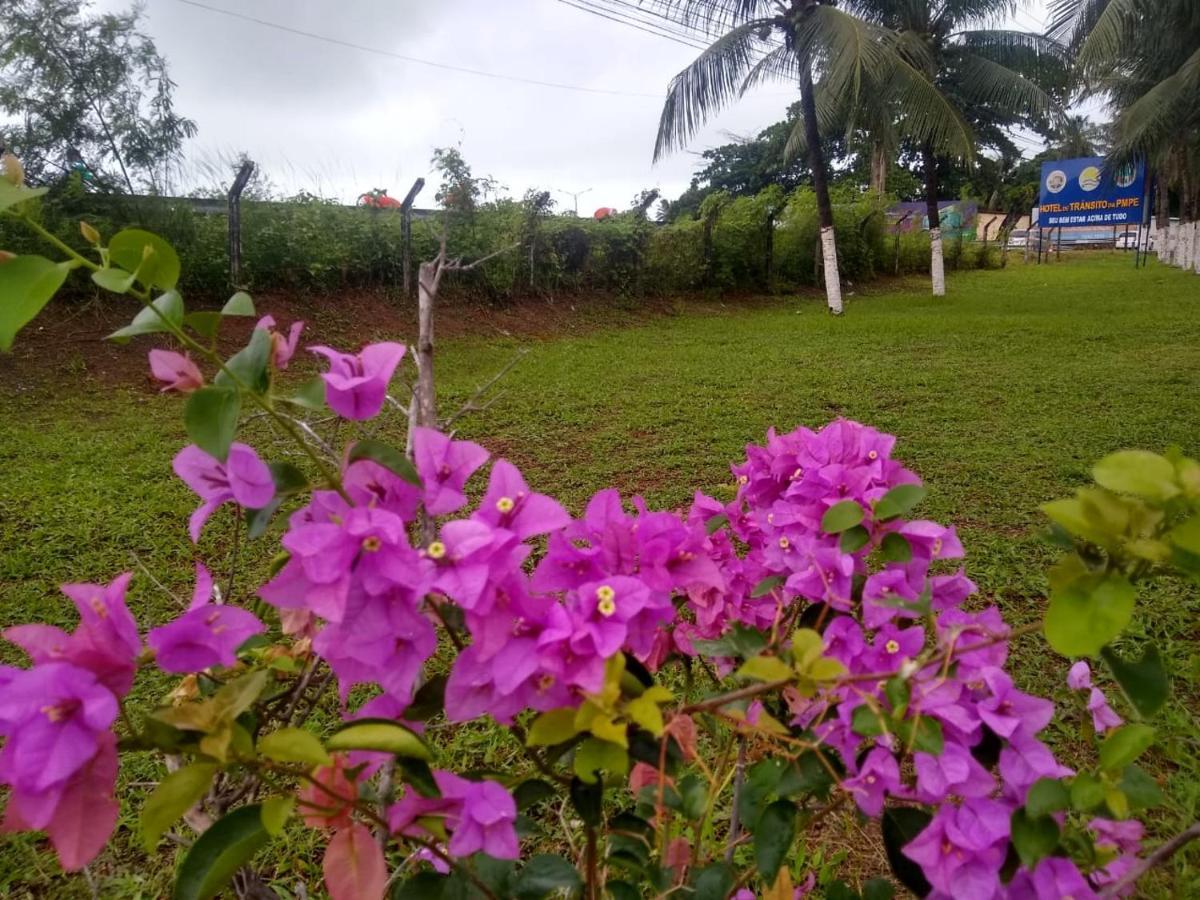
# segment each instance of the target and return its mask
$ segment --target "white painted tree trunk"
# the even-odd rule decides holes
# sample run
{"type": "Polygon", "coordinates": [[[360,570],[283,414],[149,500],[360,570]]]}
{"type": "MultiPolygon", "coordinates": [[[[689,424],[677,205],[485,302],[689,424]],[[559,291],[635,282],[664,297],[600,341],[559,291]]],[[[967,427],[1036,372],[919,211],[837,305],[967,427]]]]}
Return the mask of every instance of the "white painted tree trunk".
{"type": "Polygon", "coordinates": [[[1180,223],[1180,248],[1177,254],[1176,264],[1185,270],[1191,267],[1192,263],[1194,236],[1194,231],[1191,222],[1180,223]]]}
{"type": "Polygon", "coordinates": [[[1200,222],[1192,222],[1193,237],[1192,244],[1192,266],[1193,270],[1196,274],[1200,274],[1200,222]]]}
{"type": "Polygon", "coordinates": [[[843,311],[843,306],[834,232],[833,227],[823,227],[820,232],[824,270],[824,276],[827,295],[827,301],[830,311],[836,315],[841,315],[843,311]]]}
{"type": "Polygon", "coordinates": [[[930,232],[931,250],[931,268],[932,288],[934,296],[945,296],[946,290],[945,281],[943,243],[940,228],[932,228],[930,232]]]}
{"type": "Polygon", "coordinates": [[[1162,231],[1159,241],[1160,245],[1159,260],[1166,264],[1170,264],[1171,260],[1173,231],[1172,227],[1169,223],[1162,231]]]}

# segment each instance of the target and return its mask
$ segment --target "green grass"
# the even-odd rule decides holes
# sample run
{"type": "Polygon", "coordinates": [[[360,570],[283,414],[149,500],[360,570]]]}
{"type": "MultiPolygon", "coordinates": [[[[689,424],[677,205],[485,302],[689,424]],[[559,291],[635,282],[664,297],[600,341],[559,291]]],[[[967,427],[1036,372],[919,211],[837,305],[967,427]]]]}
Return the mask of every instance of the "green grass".
{"type": "MultiPolygon", "coordinates": [[[[518,463],[534,488],[556,494],[577,511],[593,491],[612,484],[664,507],[686,504],[694,490],[716,491],[729,483],[728,465],[771,426],[786,430],[847,415],[898,435],[897,455],[927,480],[930,516],[958,525],[968,553],[967,572],[1013,623],[1032,621],[1044,611],[1045,570],[1054,555],[1037,537],[1044,523],[1036,508],[1087,481],[1090,463],[1116,448],[1181,446],[1190,456],[1200,454],[1200,278],[1155,265],[1135,272],[1128,256],[1115,254],[953,276],[948,299],[929,298],[924,285],[851,300],[846,317],[832,320],[815,301],[792,298],[723,313],[684,311],[631,327],[601,328],[568,337],[457,339],[440,344],[438,362],[443,408],[452,409],[524,345],[531,352],[503,382],[504,397],[486,413],[464,422],[461,432],[518,463]]],[[[5,367],[23,389],[15,395],[0,383],[5,409],[0,444],[0,626],[33,619],[71,625],[72,614],[55,587],[67,580],[106,580],[139,562],[181,597],[190,593],[192,551],[183,524],[193,499],[169,474],[169,461],[183,440],[178,399],[155,395],[141,383],[113,388],[89,383],[68,354],[32,381],[5,367]]],[[[1172,834],[1200,815],[1199,686],[1196,679],[1198,592],[1180,585],[1160,583],[1143,589],[1132,637],[1157,639],[1177,673],[1172,704],[1159,718],[1161,746],[1151,766],[1170,799],[1151,821],[1156,838],[1172,834]]],[[[56,865],[29,836],[0,841],[0,896],[87,895],[82,879],[55,879],[56,865]]],[[[161,896],[168,873],[165,866],[150,866],[123,834],[94,866],[105,897],[161,896]]],[[[1014,650],[1013,670],[1026,688],[1062,698],[1065,666],[1038,638],[1024,638],[1014,650]]],[[[1154,883],[1154,893],[1195,896],[1200,892],[1200,849],[1194,846],[1154,883]]],[[[491,765],[508,762],[508,750],[474,727],[454,736],[455,752],[491,765]]],[[[170,616],[175,604],[144,575],[135,580],[134,603],[145,626],[170,616]]],[[[1078,738],[1078,716],[1070,714],[1049,735],[1066,761],[1087,764],[1089,750],[1078,738]]],[[[224,571],[230,531],[213,526],[199,549],[216,571],[224,571]]],[[[272,553],[266,539],[248,552],[252,563],[272,553]]],[[[148,760],[133,767],[137,778],[158,778],[148,760]]],[[[262,423],[253,424],[249,442],[264,446],[262,423]]],[[[289,876],[318,882],[312,867],[289,876]]],[[[137,699],[148,703],[161,686],[151,685],[137,699]]],[[[359,333],[359,340],[397,335],[359,333]]]]}

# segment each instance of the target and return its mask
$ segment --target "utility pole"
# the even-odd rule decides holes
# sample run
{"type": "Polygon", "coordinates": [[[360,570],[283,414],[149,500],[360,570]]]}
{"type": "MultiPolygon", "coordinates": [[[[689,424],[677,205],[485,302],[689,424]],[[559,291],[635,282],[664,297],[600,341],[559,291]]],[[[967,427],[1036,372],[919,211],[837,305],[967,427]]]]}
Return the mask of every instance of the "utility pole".
{"type": "Polygon", "coordinates": [[[558,189],[556,189],[556,192],[571,196],[573,199],[574,216],[578,217],[578,198],[584,194],[589,192],[594,189],[590,187],[589,188],[576,192],[558,189]]]}

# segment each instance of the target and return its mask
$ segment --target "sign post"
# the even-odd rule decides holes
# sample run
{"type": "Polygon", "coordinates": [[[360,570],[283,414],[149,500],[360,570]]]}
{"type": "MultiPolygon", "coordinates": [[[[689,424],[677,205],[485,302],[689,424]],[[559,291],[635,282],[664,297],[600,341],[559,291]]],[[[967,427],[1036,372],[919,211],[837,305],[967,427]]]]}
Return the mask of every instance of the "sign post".
{"type": "MultiPolygon", "coordinates": [[[[1137,225],[1140,233],[1148,207],[1145,166],[1142,162],[1117,167],[1107,166],[1101,157],[1088,157],[1042,163],[1039,205],[1039,226],[1060,229],[1057,250],[1061,250],[1062,227],[1109,225],[1137,225]]],[[[1135,257],[1135,266],[1139,261],[1140,251],[1135,257]]]]}

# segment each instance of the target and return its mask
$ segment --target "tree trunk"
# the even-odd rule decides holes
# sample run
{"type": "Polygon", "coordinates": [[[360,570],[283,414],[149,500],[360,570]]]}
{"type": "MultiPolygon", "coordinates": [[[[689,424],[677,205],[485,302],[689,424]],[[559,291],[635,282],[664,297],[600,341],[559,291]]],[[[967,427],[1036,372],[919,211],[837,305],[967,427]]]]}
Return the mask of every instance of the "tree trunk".
{"type": "Polygon", "coordinates": [[[931,249],[931,268],[932,290],[934,296],[945,296],[944,257],[938,207],[938,184],[936,160],[932,147],[927,144],[923,150],[923,157],[927,211],[931,249]]]}
{"type": "Polygon", "coordinates": [[[1169,226],[1168,192],[1166,186],[1160,178],[1157,184],[1155,218],[1155,251],[1157,258],[1161,261],[1166,259],[1166,242],[1169,226]]]}
{"type": "Polygon", "coordinates": [[[843,307],[833,222],[832,204],[829,195],[825,162],[821,146],[810,63],[802,67],[801,84],[801,102],[807,146],[807,154],[812,176],[819,217],[821,246],[828,307],[833,314],[842,315],[843,307]]]}
{"type": "Polygon", "coordinates": [[[870,190],[877,197],[882,197],[886,190],[886,183],[888,164],[883,141],[876,140],[872,143],[871,158],[870,190]]]}
{"type": "Polygon", "coordinates": [[[410,419],[413,424],[437,429],[435,388],[434,383],[434,347],[433,324],[434,306],[438,289],[439,274],[438,270],[443,262],[441,254],[435,262],[425,262],[420,265],[418,275],[418,338],[415,359],[418,371],[416,390],[412,403],[410,419]]]}

